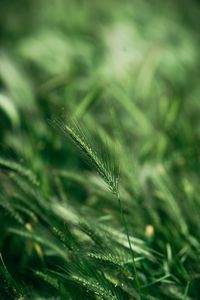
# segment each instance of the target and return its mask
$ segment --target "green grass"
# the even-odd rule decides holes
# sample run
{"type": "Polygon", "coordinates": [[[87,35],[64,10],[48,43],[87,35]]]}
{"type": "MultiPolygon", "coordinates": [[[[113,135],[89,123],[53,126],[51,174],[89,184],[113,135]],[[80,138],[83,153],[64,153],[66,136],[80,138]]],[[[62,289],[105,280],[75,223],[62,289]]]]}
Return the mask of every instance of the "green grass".
{"type": "Polygon", "coordinates": [[[16,2],[1,0],[0,8],[0,215],[0,299],[27,300],[131,300],[176,299],[199,300],[200,288],[199,226],[200,206],[200,120],[200,82],[199,37],[200,9],[198,1],[120,1],[70,1],[58,0],[28,1],[20,0],[16,2]]]}

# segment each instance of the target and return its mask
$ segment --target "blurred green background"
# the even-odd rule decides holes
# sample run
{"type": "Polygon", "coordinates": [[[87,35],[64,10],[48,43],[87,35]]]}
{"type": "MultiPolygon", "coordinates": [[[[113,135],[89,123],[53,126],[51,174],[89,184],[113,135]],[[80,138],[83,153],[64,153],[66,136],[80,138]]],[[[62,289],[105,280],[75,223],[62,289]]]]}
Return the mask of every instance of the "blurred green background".
{"type": "MultiPolygon", "coordinates": [[[[143,284],[169,274],[173,274],[172,278],[173,284],[164,282],[158,288],[150,288],[146,294],[156,298],[143,299],[197,299],[199,294],[197,279],[200,271],[198,252],[200,202],[199,198],[200,160],[200,46],[200,1],[123,0],[79,1],[50,0],[18,1],[0,0],[0,165],[4,166],[0,176],[4,207],[7,200],[10,206],[14,205],[10,195],[16,193],[16,187],[4,173],[5,165],[13,171],[14,167],[8,166],[7,161],[13,161],[22,167],[30,169],[40,184],[39,191],[47,203],[61,202],[63,206],[72,207],[76,214],[93,222],[93,218],[121,232],[122,230],[118,205],[91,168],[84,162],[76,148],[50,125],[48,119],[53,116],[65,120],[76,118],[95,137],[103,143],[105,138],[114,146],[118,146],[118,161],[121,167],[120,186],[125,213],[130,229],[130,234],[146,241],[145,229],[148,224],[152,225],[156,233],[155,241],[151,244],[147,241],[149,247],[167,257],[166,264],[159,262],[159,266],[139,265],[140,275],[143,284]],[[192,287],[189,293],[185,287],[192,281],[192,287]]],[[[2,254],[10,272],[14,277],[26,281],[20,270],[33,267],[29,252],[26,262],[23,261],[19,250],[15,255],[13,249],[16,245],[7,231],[12,223],[1,212],[2,236],[0,245],[2,254]],[[12,266],[17,256],[17,267],[12,266]]],[[[63,290],[59,290],[60,299],[84,299],[82,294],[73,295],[63,290]]],[[[126,289],[118,299],[132,299],[126,289]]],[[[49,268],[57,266],[57,260],[47,263],[49,268]]],[[[111,239],[115,243],[118,238],[114,233],[111,239]]],[[[33,277],[29,281],[34,288],[33,277]]],[[[36,299],[42,290],[40,285],[36,299]]],[[[34,265],[43,270],[38,262],[34,265]]],[[[19,213],[19,207],[13,207],[19,213]]],[[[84,247],[80,238],[80,247],[84,247]]],[[[24,254],[28,253],[25,245],[24,254]]],[[[28,200],[27,193],[24,197],[28,200]]]]}

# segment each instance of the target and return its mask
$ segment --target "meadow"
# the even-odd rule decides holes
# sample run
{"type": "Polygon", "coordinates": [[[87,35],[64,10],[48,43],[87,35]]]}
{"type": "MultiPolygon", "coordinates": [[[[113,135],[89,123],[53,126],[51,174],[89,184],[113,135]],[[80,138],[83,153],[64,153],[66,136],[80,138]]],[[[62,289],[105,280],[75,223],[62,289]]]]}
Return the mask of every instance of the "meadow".
{"type": "Polygon", "coordinates": [[[118,0],[84,1],[44,0],[16,1],[0,0],[0,258],[0,300],[198,300],[200,296],[200,183],[200,34],[200,6],[198,1],[118,0]]]}

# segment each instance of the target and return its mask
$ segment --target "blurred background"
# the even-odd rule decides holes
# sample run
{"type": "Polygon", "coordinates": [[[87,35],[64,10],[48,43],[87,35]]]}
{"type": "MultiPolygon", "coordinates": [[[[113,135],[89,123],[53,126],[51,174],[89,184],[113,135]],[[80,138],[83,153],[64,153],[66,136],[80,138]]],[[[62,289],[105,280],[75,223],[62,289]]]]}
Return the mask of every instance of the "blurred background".
{"type": "Polygon", "coordinates": [[[179,110],[183,108],[186,114],[192,114],[195,119],[199,106],[199,18],[200,10],[198,1],[171,1],[163,2],[154,0],[148,1],[93,1],[21,1],[7,1],[1,0],[0,23],[1,54],[0,62],[1,96],[1,115],[3,110],[11,123],[20,126],[20,113],[26,110],[33,114],[36,106],[46,107],[46,113],[54,112],[56,107],[65,109],[69,113],[74,112],[85,96],[89,97],[88,106],[95,102],[94,98],[105,99],[108,103],[111,99],[120,98],[120,93],[127,95],[144,115],[148,115],[152,122],[162,125],[162,108],[171,106],[171,111],[179,110]],[[3,100],[6,96],[7,104],[3,100]]]}

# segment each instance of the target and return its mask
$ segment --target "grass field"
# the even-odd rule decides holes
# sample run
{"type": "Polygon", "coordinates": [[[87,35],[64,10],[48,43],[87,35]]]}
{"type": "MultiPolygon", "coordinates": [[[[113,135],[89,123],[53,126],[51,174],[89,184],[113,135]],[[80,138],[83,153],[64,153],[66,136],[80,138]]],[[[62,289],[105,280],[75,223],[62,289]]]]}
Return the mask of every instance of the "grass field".
{"type": "Polygon", "coordinates": [[[0,258],[0,300],[158,300],[196,300],[200,299],[200,143],[200,6],[198,1],[124,0],[79,1],[49,0],[16,1],[0,0],[0,258]]]}

